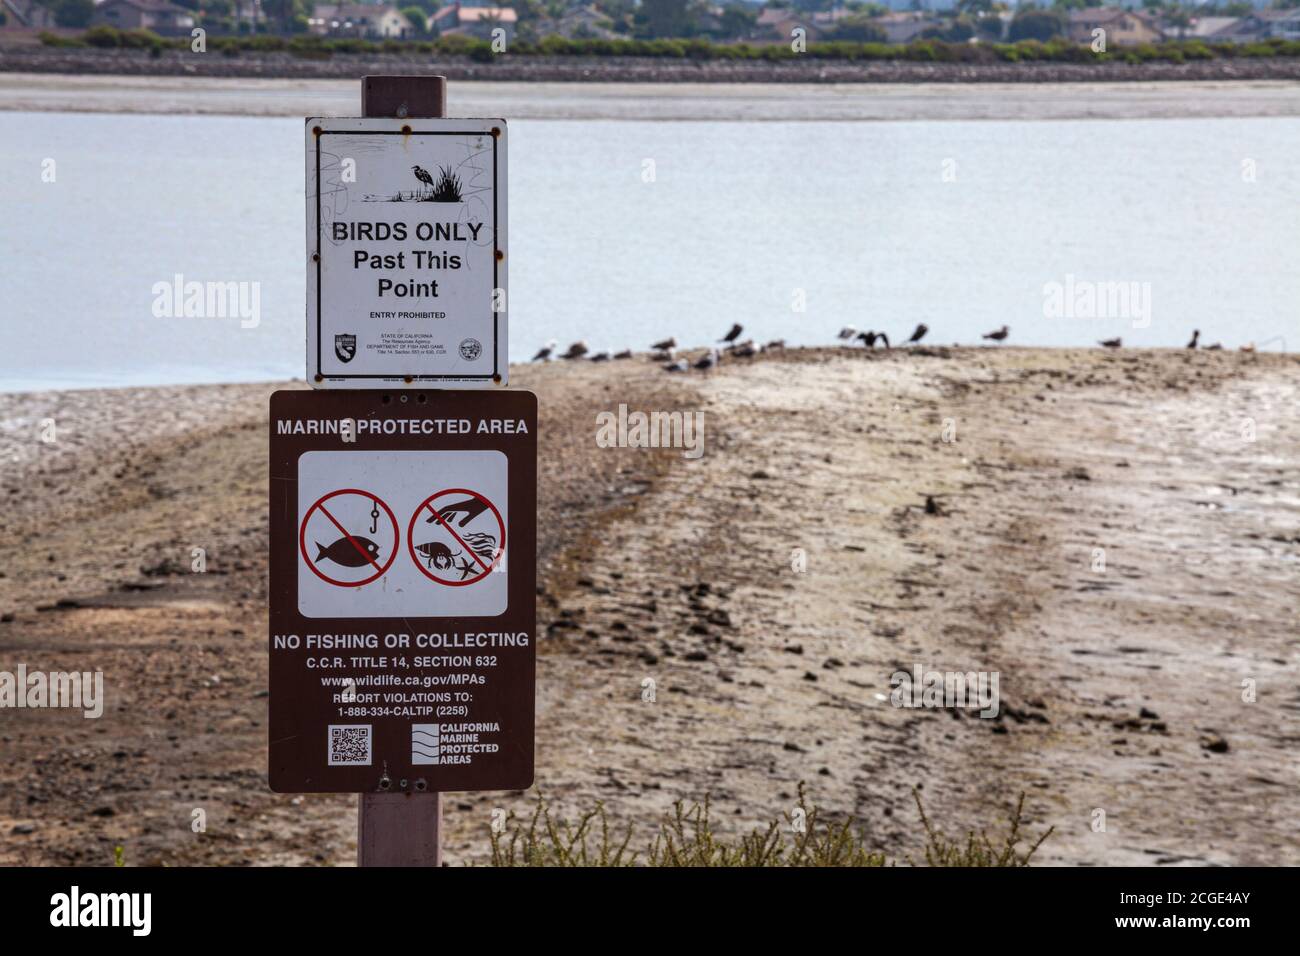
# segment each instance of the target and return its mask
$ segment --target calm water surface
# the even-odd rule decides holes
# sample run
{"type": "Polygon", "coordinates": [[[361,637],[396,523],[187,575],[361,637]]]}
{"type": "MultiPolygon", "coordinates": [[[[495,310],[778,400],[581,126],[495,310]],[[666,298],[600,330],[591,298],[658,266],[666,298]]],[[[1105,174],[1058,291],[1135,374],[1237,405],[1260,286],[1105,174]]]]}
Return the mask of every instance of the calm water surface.
{"type": "MultiPolygon", "coordinates": [[[[593,348],[643,347],[661,335],[704,344],[738,320],[759,340],[782,337],[792,344],[827,343],[843,325],[886,330],[895,339],[924,321],[934,342],[977,342],[981,333],[1008,323],[1013,344],[1086,345],[1115,334],[1137,347],[1182,345],[1196,326],[1206,342],[1300,348],[1300,119],[1269,119],[803,123],[789,122],[520,121],[511,124],[510,212],[512,356],[524,360],[547,339],[586,339],[593,348]],[[1079,281],[1147,283],[1151,319],[1045,316],[1044,285],[1079,281]]],[[[0,314],[6,335],[0,354],[0,389],[280,379],[303,375],[305,250],[301,123],[270,118],[0,113],[0,314]],[[178,274],[189,280],[260,282],[260,325],[245,330],[236,319],[155,319],[152,287],[178,274]],[[45,159],[55,160],[55,183],[41,181],[45,159]]]]}

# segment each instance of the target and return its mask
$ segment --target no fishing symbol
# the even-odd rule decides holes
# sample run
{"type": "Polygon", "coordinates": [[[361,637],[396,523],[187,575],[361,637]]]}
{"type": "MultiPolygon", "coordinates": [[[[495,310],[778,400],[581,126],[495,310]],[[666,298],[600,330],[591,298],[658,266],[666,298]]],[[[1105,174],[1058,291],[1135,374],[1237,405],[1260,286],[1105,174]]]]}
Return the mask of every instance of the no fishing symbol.
{"type": "Polygon", "coordinates": [[[488,498],[472,490],[461,488],[450,488],[435,493],[424,500],[410,517],[407,537],[408,553],[421,573],[436,583],[454,587],[467,586],[482,580],[495,569],[504,569],[506,530],[501,514],[488,498]]]}
{"type": "Polygon", "coordinates": [[[323,496],[308,509],[301,523],[299,537],[300,553],[306,565],[315,575],[329,584],[341,587],[359,587],[378,579],[388,570],[396,556],[399,531],[397,520],[389,506],[373,493],[358,489],[339,489],[323,496]]]}

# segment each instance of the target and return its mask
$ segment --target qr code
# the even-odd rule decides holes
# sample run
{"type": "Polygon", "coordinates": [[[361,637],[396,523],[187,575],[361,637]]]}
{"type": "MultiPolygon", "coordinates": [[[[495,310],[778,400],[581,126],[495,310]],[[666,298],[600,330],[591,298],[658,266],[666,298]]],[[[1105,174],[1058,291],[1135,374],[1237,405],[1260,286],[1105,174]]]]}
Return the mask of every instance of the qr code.
{"type": "Polygon", "coordinates": [[[368,725],[328,725],[328,766],[367,766],[371,765],[372,741],[372,727],[368,725]]]}

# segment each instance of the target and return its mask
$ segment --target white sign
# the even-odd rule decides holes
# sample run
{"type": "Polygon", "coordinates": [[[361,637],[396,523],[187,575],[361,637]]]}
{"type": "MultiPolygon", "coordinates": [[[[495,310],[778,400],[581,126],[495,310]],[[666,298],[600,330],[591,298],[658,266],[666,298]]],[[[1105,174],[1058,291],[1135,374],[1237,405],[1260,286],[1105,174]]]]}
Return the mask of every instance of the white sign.
{"type": "Polygon", "coordinates": [[[506,121],[499,119],[306,119],[307,244],[307,381],[315,387],[371,388],[412,387],[471,388],[505,384],[508,378],[507,336],[506,121]]]}
{"type": "Polygon", "coordinates": [[[508,558],[507,457],[499,451],[315,451],[302,454],[298,462],[298,611],[306,618],[484,617],[501,615],[507,608],[508,558]]]}

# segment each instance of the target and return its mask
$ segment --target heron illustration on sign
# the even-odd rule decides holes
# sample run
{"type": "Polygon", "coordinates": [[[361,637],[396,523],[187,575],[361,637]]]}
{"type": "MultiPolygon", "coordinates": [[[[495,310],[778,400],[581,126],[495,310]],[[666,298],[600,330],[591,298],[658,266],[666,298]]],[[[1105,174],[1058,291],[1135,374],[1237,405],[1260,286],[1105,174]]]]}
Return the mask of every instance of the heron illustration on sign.
{"type": "Polygon", "coordinates": [[[462,201],[462,185],[458,176],[449,167],[439,167],[439,176],[436,182],[430,173],[417,164],[411,167],[417,180],[425,187],[421,201],[451,203],[458,203],[462,201]]]}

